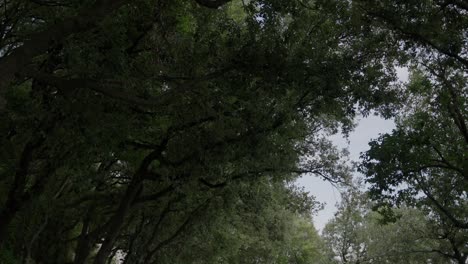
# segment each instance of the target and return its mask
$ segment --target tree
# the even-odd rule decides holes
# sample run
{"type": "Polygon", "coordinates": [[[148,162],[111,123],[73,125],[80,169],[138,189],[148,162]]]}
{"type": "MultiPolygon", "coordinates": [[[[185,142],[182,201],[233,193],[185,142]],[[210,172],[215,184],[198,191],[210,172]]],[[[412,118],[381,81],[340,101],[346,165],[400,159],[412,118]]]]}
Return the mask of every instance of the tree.
{"type": "Polygon", "coordinates": [[[389,135],[387,134],[372,142],[370,150],[363,155],[364,161],[361,167],[371,185],[371,196],[382,204],[415,206],[422,209],[437,228],[432,228],[436,235],[444,239],[449,239],[452,245],[450,249],[442,250],[443,254],[458,261],[458,263],[464,263],[467,257],[466,239],[467,225],[467,191],[466,164],[467,145],[464,139],[463,132],[453,118],[450,112],[466,103],[464,99],[457,97],[456,101],[450,96],[451,90],[436,90],[433,83],[420,72],[415,72],[409,85],[410,103],[407,111],[399,117],[396,129],[389,135]],[[458,101],[462,104],[454,106],[458,101]]]}
{"type": "MultiPolygon", "coordinates": [[[[153,259],[161,263],[304,263],[315,262],[321,258],[320,245],[320,239],[311,223],[310,210],[314,203],[307,203],[301,193],[290,189],[284,189],[284,185],[263,180],[254,188],[246,188],[242,186],[242,191],[237,191],[238,186],[231,185],[222,197],[215,198],[202,217],[194,220],[179,237],[175,237],[170,246],[164,247],[159,247],[158,241],[147,243],[146,239],[155,239],[148,235],[135,236],[131,254],[125,257],[125,263],[152,263],[153,259]],[[302,201],[294,206],[290,200],[302,201]],[[302,208],[296,207],[298,205],[307,207],[302,208]],[[152,258],[147,254],[153,254],[152,258]],[[152,248],[148,252],[147,248],[152,248]]],[[[173,221],[170,215],[166,215],[168,221],[173,221]]],[[[161,228],[167,229],[168,225],[161,225],[161,228]]],[[[144,230],[152,230],[149,226],[144,230]]],[[[162,235],[166,231],[157,233],[162,235]]]]}
{"type": "MultiPolygon", "coordinates": [[[[129,1],[33,1],[11,0],[0,3],[6,15],[1,24],[2,37],[0,45],[0,90],[4,99],[0,123],[2,148],[0,160],[0,244],[3,254],[27,261],[67,263],[106,263],[118,255],[133,256],[134,249],[145,250],[145,256],[131,262],[152,262],[159,253],[176,254],[165,247],[194,231],[194,227],[209,220],[216,201],[230,192],[237,194],[249,193],[264,180],[284,184],[301,173],[311,172],[333,180],[342,175],[340,163],[336,158],[323,163],[323,157],[334,156],[315,134],[342,126],[349,130],[356,111],[368,112],[372,107],[388,111],[395,91],[384,86],[393,79],[372,52],[359,60],[354,60],[356,48],[353,37],[336,38],[348,30],[345,25],[338,24],[314,3],[274,1],[251,1],[243,5],[240,1],[164,1],[153,0],[129,1]],[[299,159],[303,154],[315,158],[306,162],[299,159]],[[21,242],[18,237],[31,238],[21,242]]],[[[274,219],[285,220],[281,214],[274,219]]]]}
{"type": "Polygon", "coordinates": [[[404,105],[396,117],[397,127],[392,133],[383,135],[370,143],[370,150],[363,154],[361,168],[371,186],[370,196],[384,206],[406,206],[420,208],[435,228],[431,230],[444,241],[449,240],[451,246],[439,250],[441,254],[460,263],[465,263],[466,259],[467,185],[467,169],[466,164],[468,148],[466,119],[468,115],[466,77],[467,68],[466,45],[465,39],[468,22],[466,15],[466,4],[460,1],[398,1],[389,0],[376,2],[368,1],[339,1],[346,11],[339,13],[350,21],[356,30],[367,29],[369,33],[366,38],[372,43],[376,41],[385,41],[389,45],[379,45],[388,54],[392,54],[396,64],[410,67],[411,75],[410,83],[402,87],[402,101],[404,105]]]}
{"type": "Polygon", "coordinates": [[[437,225],[418,208],[402,207],[392,211],[396,217],[392,221],[388,221],[382,211],[373,211],[372,206],[366,194],[355,190],[349,190],[344,193],[343,199],[334,218],[327,223],[322,235],[326,245],[330,250],[330,258],[334,259],[335,263],[425,263],[446,263],[453,260],[446,252],[450,251],[451,245],[450,239],[439,234],[442,230],[449,231],[446,225],[437,225]]]}
{"type": "Polygon", "coordinates": [[[363,263],[371,259],[368,255],[368,248],[369,244],[367,238],[363,236],[366,227],[365,219],[369,209],[365,202],[365,196],[359,193],[358,189],[351,188],[342,194],[342,199],[334,218],[328,222],[323,231],[322,235],[326,245],[330,250],[331,259],[339,259],[339,263],[363,263]]]}

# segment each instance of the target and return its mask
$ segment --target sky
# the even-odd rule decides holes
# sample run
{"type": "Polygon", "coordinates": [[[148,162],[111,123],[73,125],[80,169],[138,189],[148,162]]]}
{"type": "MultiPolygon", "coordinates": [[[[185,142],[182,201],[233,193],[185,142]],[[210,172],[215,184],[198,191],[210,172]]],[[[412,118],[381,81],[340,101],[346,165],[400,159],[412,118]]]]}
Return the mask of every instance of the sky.
{"type": "MultiPolygon", "coordinates": [[[[379,134],[390,133],[393,128],[395,128],[395,124],[393,120],[386,120],[378,116],[368,115],[370,116],[357,118],[357,126],[353,132],[349,136],[348,140],[344,139],[341,134],[335,135],[330,138],[335,145],[340,149],[344,148],[348,148],[350,161],[359,161],[360,153],[369,149],[368,141],[377,138],[379,134]]],[[[325,181],[318,177],[311,175],[306,175],[297,180],[296,184],[303,187],[311,195],[315,196],[317,201],[325,204],[324,209],[320,211],[313,218],[315,227],[320,231],[322,230],[325,225],[333,216],[336,211],[336,205],[340,200],[340,190],[336,189],[333,185],[325,181]]],[[[397,68],[397,73],[398,77],[401,82],[408,82],[408,70],[404,68],[397,68]]],[[[354,176],[358,176],[357,171],[354,176]]]]}
{"type": "MultiPolygon", "coordinates": [[[[368,143],[370,140],[378,137],[380,133],[385,133],[390,132],[395,126],[393,120],[386,120],[376,116],[369,116],[358,120],[358,125],[349,137],[349,143],[340,135],[332,136],[331,139],[336,146],[341,149],[347,147],[350,153],[349,157],[351,161],[358,161],[360,154],[368,149],[368,143]]],[[[340,199],[340,190],[336,189],[333,185],[313,175],[305,175],[297,181],[297,186],[303,186],[305,190],[315,197],[320,202],[325,203],[325,206],[323,210],[319,211],[318,215],[314,216],[314,225],[318,230],[322,230],[327,221],[333,217],[333,215],[336,211],[335,205],[340,199]]]]}

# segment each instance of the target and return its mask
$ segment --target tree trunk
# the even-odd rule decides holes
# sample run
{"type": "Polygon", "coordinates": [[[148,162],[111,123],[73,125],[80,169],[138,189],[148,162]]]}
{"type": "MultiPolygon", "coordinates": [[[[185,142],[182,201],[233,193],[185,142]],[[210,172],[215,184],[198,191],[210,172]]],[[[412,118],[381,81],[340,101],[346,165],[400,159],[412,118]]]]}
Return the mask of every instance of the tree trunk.
{"type": "Polygon", "coordinates": [[[135,175],[122,198],[118,208],[116,212],[112,217],[109,222],[107,226],[107,233],[101,246],[94,260],[94,264],[105,264],[115,242],[115,241],[119,234],[121,228],[125,222],[125,218],[130,210],[133,203],[139,194],[143,186],[141,177],[135,175]]]}

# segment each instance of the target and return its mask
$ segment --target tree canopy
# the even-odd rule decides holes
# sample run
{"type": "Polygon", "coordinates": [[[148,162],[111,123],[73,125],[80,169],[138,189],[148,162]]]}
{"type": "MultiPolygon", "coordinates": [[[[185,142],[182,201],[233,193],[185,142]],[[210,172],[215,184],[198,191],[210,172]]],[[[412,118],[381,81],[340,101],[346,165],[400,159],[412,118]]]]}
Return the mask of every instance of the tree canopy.
{"type": "MultiPolygon", "coordinates": [[[[88,0],[4,0],[0,4],[0,263],[330,263],[334,243],[331,235],[320,237],[312,223],[311,214],[320,208],[319,202],[293,184],[298,175],[311,174],[337,184],[350,182],[352,171],[326,136],[341,131],[346,134],[352,130],[355,116],[375,112],[386,118],[395,117],[399,122],[395,131],[372,142],[360,168],[371,184],[370,197],[387,206],[403,205],[419,211],[407,219],[424,218],[428,225],[451,228],[447,237],[453,248],[432,247],[453,259],[466,261],[467,149],[467,115],[466,56],[467,5],[462,1],[374,1],[186,0],[88,0]],[[405,87],[396,83],[395,68],[407,64],[412,72],[411,82],[405,87]]],[[[338,217],[331,234],[349,226],[338,217]]],[[[369,213],[363,211],[358,222],[368,218],[369,213]]]]}

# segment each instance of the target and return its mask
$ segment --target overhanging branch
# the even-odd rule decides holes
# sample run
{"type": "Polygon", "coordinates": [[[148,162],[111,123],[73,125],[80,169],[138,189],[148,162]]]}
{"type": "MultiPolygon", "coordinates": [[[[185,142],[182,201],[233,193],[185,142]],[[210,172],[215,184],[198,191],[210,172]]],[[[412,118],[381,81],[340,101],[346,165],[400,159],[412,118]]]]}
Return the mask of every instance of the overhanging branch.
{"type": "Polygon", "coordinates": [[[62,22],[54,25],[42,31],[32,34],[28,40],[24,41],[23,45],[15,49],[8,55],[0,59],[0,96],[6,90],[11,81],[13,81],[18,73],[26,66],[32,62],[33,58],[47,51],[50,47],[51,43],[61,43],[70,35],[86,31],[94,27],[109,14],[118,9],[128,1],[124,0],[97,0],[93,5],[80,11],[77,16],[66,19],[62,22]]]}
{"type": "Polygon", "coordinates": [[[232,0],[194,0],[200,5],[208,8],[215,9],[216,9],[222,6],[231,1],[232,0]]]}

